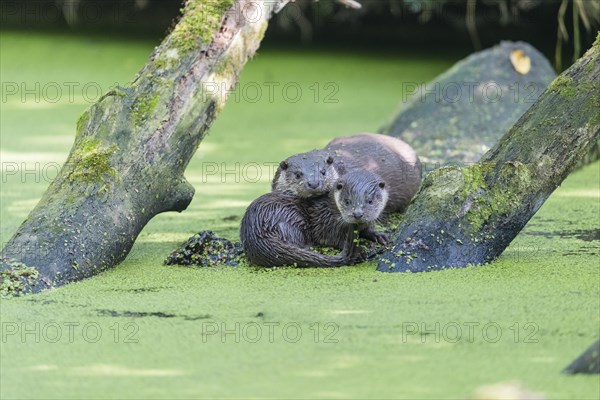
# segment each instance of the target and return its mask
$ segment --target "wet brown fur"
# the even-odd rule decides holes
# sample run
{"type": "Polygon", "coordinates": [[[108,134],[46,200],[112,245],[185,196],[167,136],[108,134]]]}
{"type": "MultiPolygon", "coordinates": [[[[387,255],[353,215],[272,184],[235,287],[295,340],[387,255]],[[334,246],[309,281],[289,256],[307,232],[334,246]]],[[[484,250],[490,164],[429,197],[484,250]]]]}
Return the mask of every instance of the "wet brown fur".
{"type": "Polygon", "coordinates": [[[386,183],[389,195],[385,213],[404,211],[420,187],[421,177],[421,164],[415,151],[406,143],[398,139],[385,135],[365,133],[333,139],[324,149],[311,151],[293,156],[282,162],[275,175],[272,186],[274,190],[285,190],[304,198],[317,196],[329,193],[333,184],[338,178],[351,171],[358,170],[365,170],[375,173],[386,183]]]}
{"type": "Polygon", "coordinates": [[[420,187],[421,179],[421,164],[414,150],[406,143],[400,140],[386,135],[367,133],[363,133],[351,136],[339,137],[331,141],[324,149],[334,157],[334,164],[340,176],[352,170],[361,169],[375,173],[386,183],[389,195],[385,212],[400,212],[404,211],[420,187]]]}
{"type": "Polygon", "coordinates": [[[251,263],[267,267],[290,265],[294,265],[302,267],[337,267],[354,263],[352,241],[353,226],[345,225],[345,229],[339,226],[340,240],[338,244],[344,249],[341,253],[335,256],[321,254],[309,248],[323,243],[313,233],[313,227],[322,216],[314,212],[320,208],[314,204],[329,201],[327,196],[322,196],[315,199],[302,199],[290,193],[279,191],[273,191],[258,198],[250,204],[242,220],[240,234],[242,243],[246,256],[251,263]]]}
{"type": "Polygon", "coordinates": [[[363,255],[356,248],[356,231],[360,231],[362,236],[374,241],[385,242],[385,236],[375,232],[373,226],[385,206],[387,192],[377,175],[363,171],[357,171],[348,174],[337,181],[334,190],[329,194],[307,199],[301,198],[289,192],[275,191],[265,194],[250,204],[242,220],[240,234],[245,253],[251,263],[268,267],[286,265],[295,265],[305,267],[334,267],[352,264],[363,259],[363,255]],[[324,255],[310,249],[314,246],[333,247],[343,251],[336,256],[324,255]],[[357,220],[353,215],[353,211],[359,207],[365,210],[357,220]],[[340,204],[340,199],[347,200],[349,204],[340,204]]]}

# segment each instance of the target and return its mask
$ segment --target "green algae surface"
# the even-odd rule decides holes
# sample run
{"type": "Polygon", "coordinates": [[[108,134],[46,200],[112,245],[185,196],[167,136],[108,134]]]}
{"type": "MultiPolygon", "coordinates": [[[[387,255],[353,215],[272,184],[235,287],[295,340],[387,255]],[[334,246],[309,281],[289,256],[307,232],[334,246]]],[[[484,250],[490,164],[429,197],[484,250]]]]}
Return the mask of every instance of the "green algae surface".
{"type": "MultiPolygon", "coordinates": [[[[376,272],[374,263],[329,270],[281,268],[272,270],[252,267],[217,267],[201,269],[163,266],[164,257],[193,234],[207,228],[231,239],[237,239],[240,219],[250,201],[268,190],[275,164],[288,155],[324,145],[334,136],[377,129],[401,99],[402,81],[426,82],[453,64],[456,59],[370,53],[353,54],[263,49],[244,71],[240,85],[188,167],[186,176],[198,191],[187,212],[162,214],[148,223],[125,263],[94,278],[41,294],[0,300],[1,338],[0,398],[8,398],[383,398],[467,398],[481,385],[514,380],[552,399],[599,397],[598,376],[567,376],[559,372],[599,337],[600,290],[599,270],[600,166],[598,162],[572,174],[544,205],[498,261],[487,266],[418,274],[386,274],[376,272]],[[263,91],[256,100],[257,86],[263,91]]],[[[2,173],[0,239],[4,244],[36,203],[70,150],[78,118],[87,107],[93,94],[75,90],[72,101],[64,94],[58,102],[36,101],[33,96],[9,95],[2,101],[1,136],[2,173]]],[[[3,82],[42,83],[93,82],[108,90],[116,83],[126,83],[146,60],[154,43],[104,39],[2,32],[0,64],[3,82]]]]}

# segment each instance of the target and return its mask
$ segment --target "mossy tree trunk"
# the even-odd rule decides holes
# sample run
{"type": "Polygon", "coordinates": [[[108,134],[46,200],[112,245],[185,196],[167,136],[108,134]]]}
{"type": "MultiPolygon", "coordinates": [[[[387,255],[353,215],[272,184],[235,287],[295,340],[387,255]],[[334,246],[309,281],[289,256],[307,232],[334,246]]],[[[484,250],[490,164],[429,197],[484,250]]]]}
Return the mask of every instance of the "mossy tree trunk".
{"type": "Polygon", "coordinates": [[[488,263],[498,257],[546,200],[597,142],[600,135],[600,34],[593,47],[569,69],[555,79],[535,103],[478,163],[461,167],[438,168],[427,176],[419,193],[407,210],[392,248],[382,256],[378,266],[379,271],[400,272],[416,272],[488,263]]]}
{"type": "Polygon", "coordinates": [[[1,281],[4,292],[37,291],[85,278],[117,264],[125,258],[141,230],[151,218],[164,211],[183,211],[192,200],[194,189],[183,177],[184,171],[210,125],[225,103],[228,91],[236,84],[240,71],[258,47],[272,13],[278,11],[289,0],[188,0],[180,20],[161,45],[154,50],[146,64],[127,87],[117,87],[86,111],[78,121],[75,142],[65,164],[40,201],[2,251],[1,281]]]}

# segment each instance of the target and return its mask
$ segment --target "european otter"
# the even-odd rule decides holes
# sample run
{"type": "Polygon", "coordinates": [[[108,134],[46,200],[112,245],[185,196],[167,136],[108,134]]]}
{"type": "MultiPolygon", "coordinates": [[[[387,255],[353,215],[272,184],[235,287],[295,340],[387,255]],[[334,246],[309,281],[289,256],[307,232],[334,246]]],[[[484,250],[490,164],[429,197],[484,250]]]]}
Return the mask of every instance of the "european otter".
{"type": "Polygon", "coordinates": [[[268,267],[294,264],[303,267],[334,267],[352,264],[363,260],[364,256],[357,248],[355,230],[359,230],[362,236],[381,243],[385,243],[385,236],[375,233],[372,228],[384,208],[388,196],[385,183],[374,174],[364,171],[356,171],[346,175],[339,180],[330,194],[307,199],[298,197],[291,193],[277,190],[260,197],[250,204],[242,220],[240,234],[243,247],[247,257],[252,263],[268,267]],[[340,254],[335,256],[324,255],[311,250],[310,246],[329,246],[342,250],[340,254]]]}
{"type": "Polygon", "coordinates": [[[357,170],[349,172],[338,179],[329,195],[320,198],[311,202],[309,209],[313,210],[312,215],[317,215],[319,219],[312,223],[312,232],[319,245],[340,248],[339,233],[343,226],[351,225],[358,229],[360,236],[369,240],[385,245],[387,241],[387,235],[375,231],[375,223],[380,217],[386,206],[389,196],[386,183],[377,175],[371,172],[363,170],[357,170]]]}
{"type": "Polygon", "coordinates": [[[312,151],[292,156],[281,162],[275,174],[272,184],[272,190],[284,190],[292,193],[304,198],[313,197],[328,193],[331,189],[332,184],[338,179],[338,173],[333,164],[334,159],[328,152],[321,150],[314,150],[312,151]]]}
{"type": "Polygon", "coordinates": [[[285,190],[302,197],[312,197],[328,193],[337,178],[353,170],[368,170],[378,175],[386,182],[389,196],[385,212],[403,211],[419,188],[421,179],[421,165],[415,151],[406,143],[398,139],[385,135],[366,133],[336,138],[329,143],[324,149],[311,151],[293,156],[282,162],[275,175],[272,186],[273,190],[285,190]]]}
{"type": "Polygon", "coordinates": [[[386,135],[367,133],[362,133],[357,135],[334,138],[325,148],[326,152],[334,154],[334,162],[339,174],[358,169],[363,169],[377,174],[388,186],[389,196],[385,212],[403,212],[420,187],[421,179],[421,166],[419,158],[411,146],[399,139],[386,135]]]}
{"type": "MultiPolygon", "coordinates": [[[[261,196],[250,204],[241,222],[240,235],[243,248],[248,260],[255,264],[267,267],[290,265],[295,265],[303,267],[337,267],[353,263],[355,254],[353,227],[347,226],[346,230],[340,233],[339,242],[344,250],[338,255],[334,256],[321,254],[309,248],[317,244],[312,231],[314,218],[316,223],[319,217],[310,213],[309,206],[313,199],[300,198],[288,192],[274,191],[261,196]]],[[[324,199],[324,195],[317,199],[324,199]]]]}

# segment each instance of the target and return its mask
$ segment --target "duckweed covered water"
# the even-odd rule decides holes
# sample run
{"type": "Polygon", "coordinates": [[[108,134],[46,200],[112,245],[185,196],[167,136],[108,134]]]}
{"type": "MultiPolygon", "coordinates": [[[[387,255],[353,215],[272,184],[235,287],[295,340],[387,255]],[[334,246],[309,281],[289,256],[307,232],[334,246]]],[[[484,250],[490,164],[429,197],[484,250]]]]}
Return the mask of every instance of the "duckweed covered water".
{"type": "MultiPolygon", "coordinates": [[[[270,174],[261,167],[290,154],[320,146],[336,135],[376,129],[397,107],[403,81],[425,82],[451,65],[456,60],[384,54],[361,54],[262,50],[244,71],[239,98],[232,97],[185,173],[198,192],[186,213],[158,215],[143,231],[127,260],[116,268],[86,281],[37,295],[1,300],[1,398],[366,398],[466,398],[479,386],[514,379],[552,399],[599,398],[598,376],[566,376],[559,372],[599,336],[600,288],[599,273],[600,163],[596,163],[574,173],[551,197],[499,260],[488,266],[419,274],[386,274],[376,272],[374,263],[330,270],[281,268],[219,267],[202,269],[162,266],[162,262],[173,249],[199,230],[208,229],[235,240],[243,211],[252,199],[269,190],[270,174]],[[303,90],[297,102],[277,89],[270,100],[265,81],[303,90]],[[246,167],[259,164],[259,176],[246,167]],[[263,94],[254,101],[257,86],[263,94]]],[[[40,173],[22,174],[3,169],[0,238],[4,244],[42,195],[55,166],[65,160],[74,136],[76,119],[87,106],[91,90],[52,102],[9,96],[2,103],[0,124],[2,164],[24,166],[40,173]]],[[[126,83],[144,62],[154,43],[2,32],[1,81],[28,85],[73,82],[107,89],[115,83],[126,83]]]]}

